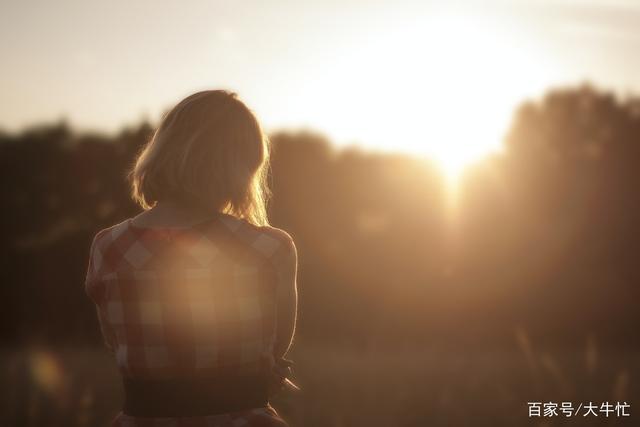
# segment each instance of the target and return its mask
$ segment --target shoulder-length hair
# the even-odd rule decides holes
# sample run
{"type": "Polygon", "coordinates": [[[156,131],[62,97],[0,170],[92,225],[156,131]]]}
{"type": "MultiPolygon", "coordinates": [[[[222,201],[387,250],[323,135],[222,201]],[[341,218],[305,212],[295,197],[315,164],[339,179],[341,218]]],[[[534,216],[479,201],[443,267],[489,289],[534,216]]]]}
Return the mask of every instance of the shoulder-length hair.
{"type": "Polygon", "coordinates": [[[267,180],[269,152],[269,142],[253,112],[232,92],[221,90],[210,90],[196,93],[182,100],[165,115],[150,141],[141,150],[129,175],[133,199],[144,209],[149,209],[160,201],[169,199],[196,208],[231,214],[259,226],[268,225],[266,206],[269,195],[267,180]]]}

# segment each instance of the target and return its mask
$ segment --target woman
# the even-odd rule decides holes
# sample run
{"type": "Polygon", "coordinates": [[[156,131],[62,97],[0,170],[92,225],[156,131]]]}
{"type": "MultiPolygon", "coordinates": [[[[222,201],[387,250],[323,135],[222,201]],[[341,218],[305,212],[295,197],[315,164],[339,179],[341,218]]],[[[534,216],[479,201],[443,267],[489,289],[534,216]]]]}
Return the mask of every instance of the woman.
{"type": "Polygon", "coordinates": [[[297,299],[296,282],[297,255],[294,243],[286,232],[269,226],[265,206],[268,193],[266,181],[268,142],[252,112],[233,93],[218,90],[195,93],[177,104],[163,119],[153,137],[140,153],[130,174],[133,198],[146,210],[138,215],[97,233],[92,244],[85,288],[95,305],[106,345],[113,352],[123,379],[125,398],[123,409],[113,422],[113,426],[287,426],[268,402],[270,394],[288,385],[295,387],[287,378],[290,361],[284,358],[291,344],[295,328],[297,299]]]}

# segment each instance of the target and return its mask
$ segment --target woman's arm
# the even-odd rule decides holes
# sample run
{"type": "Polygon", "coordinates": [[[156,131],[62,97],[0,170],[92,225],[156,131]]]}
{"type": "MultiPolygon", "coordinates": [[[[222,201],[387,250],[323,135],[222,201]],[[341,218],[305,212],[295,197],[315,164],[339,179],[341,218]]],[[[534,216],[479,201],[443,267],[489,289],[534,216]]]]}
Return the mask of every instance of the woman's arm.
{"type": "Polygon", "coordinates": [[[116,343],[115,334],[109,325],[105,306],[104,295],[104,284],[99,281],[98,267],[99,263],[96,264],[95,259],[99,250],[98,245],[99,240],[106,230],[102,230],[95,235],[91,244],[89,252],[89,257],[88,266],[84,283],[85,292],[94,304],[96,308],[96,313],[103,339],[105,345],[110,352],[115,352],[115,347],[116,343]]]}
{"type": "Polygon", "coordinates": [[[99,306],[96,306],[97,315],[100,328],[103,338],[104,344],[110,353],[115,353],[115,348],[116,342],[115,335],[112,329],[108,326],[106,314],[99,306]]]}
{"type": "Polygon", "coordinates": [[[276,334],[276,338],[274,348],[274,356],[277,360],[283,358],[287,353],[292,343],[295,332],[297,312],[297,285],[296,281],[297,275],[297,251],[294,242],[287,234],[284,240],[282,254],[276,267],[278,271],[277,275],[278,279],[276,294],[277,315],[276,334]]]}

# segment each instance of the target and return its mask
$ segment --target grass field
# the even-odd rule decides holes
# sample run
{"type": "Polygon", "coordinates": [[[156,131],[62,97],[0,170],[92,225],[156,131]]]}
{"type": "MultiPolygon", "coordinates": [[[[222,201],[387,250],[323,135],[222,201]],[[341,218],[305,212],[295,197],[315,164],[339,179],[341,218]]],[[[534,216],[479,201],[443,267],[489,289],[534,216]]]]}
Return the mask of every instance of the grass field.
{"type": "MultiPolygon", "coordinates": [[[[638,401],[638,354],[630,352],[605,352],[592,343],[575,350],[535,351],[526,335],[520,334],[511,350],[411,350],[324,348],[298,343],[292,356],[296,361],[296,379],[303,390],[298,393],[278,396],[272,403],[293,426],[312,426],[335,427],[358,426],[467,426],[640,425],[634,404],[638,401]],[[625,401],[631,404],[630,417],[551,417],[529,418],[527,401],[589,403],[625,401]]],[[[109,354],[101,349],[89,348],[44,349],[44,348],[5,349],[2,354],[2,426],[107,426],[118,410],[122,398],[118,374],[109,354]]]]}

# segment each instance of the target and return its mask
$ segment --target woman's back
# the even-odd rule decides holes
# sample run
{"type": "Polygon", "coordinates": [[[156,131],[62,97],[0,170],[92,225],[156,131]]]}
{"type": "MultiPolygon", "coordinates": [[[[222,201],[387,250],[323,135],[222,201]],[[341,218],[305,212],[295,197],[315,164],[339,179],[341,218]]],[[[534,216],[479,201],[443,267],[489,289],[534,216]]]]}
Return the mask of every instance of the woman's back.
{"type": "Polygon", "coordinates": [[[259,227],[227,214],[216,214],[211,218],[186,227],[141,227],[131,219],[99,232],[94,239],[86,283],[87,293],[95,303],[106,344],[114,352],[117,364],[124,378],[126,397],[124,411],[116,420],[116,425],[153,418],[196,416],[210,425],[225,425],[203,415],[224,413],[216,417],[235,417],[245,421],[252,417],[266,418],[277,426],[281,421],[268,405],[267,384],[275,363],[274,350],[277,338],[277,298],[279,282],[296,249],[286,232],[269,227],[259,227]],[[235,393],[244,400],[235,402],[229,397],[235,393]],[[198,396],[184,396],[196,390],[198,396]]]}
{"type": "Polygon", "coordinates": [[[152,137],[140,152],[129,174],[132,198],[146,211],[136,217],[98,232],[93,241],[85,287],[95,304],[105,342],[113,352],[123,379],[125,398],[123,409],[113,424],[133,426],[178,425],[221,427],[286,425],[269,404],[269,392],[287,385],[290,361],[284,359],[294,335],[297,309],[297,258],[295,245],[287,233],[269,226],[266,204],[270,193],[267,184],[269,142],[253,112],[233,93],[222,90],[206,90],[188,96],[167,112],[152,137]]]}

